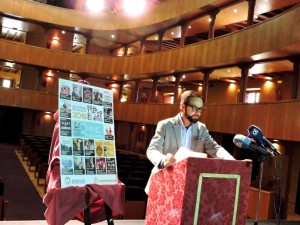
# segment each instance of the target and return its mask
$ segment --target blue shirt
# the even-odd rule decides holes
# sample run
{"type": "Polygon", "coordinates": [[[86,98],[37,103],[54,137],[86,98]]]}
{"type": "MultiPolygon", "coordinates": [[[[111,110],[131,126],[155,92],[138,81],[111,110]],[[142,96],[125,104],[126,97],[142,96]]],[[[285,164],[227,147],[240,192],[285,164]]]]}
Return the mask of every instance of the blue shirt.
{"type": "Polygon", "coordinates": [[[183,122],[180,116],[181,137],[181,146],[183,147],[187,147],[185,148],[191,149],[191,145],[192,131],[192,124],[187,128],[185,127],[183,122]]]}

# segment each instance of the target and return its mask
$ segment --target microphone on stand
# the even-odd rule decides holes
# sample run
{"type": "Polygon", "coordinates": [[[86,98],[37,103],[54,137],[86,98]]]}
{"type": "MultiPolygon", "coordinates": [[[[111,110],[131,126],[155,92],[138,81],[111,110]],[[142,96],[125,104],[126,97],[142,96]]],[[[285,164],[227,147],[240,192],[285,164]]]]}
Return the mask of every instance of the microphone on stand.
{"type": "Polygon", "coordinates": [[[251,125],[248,129],[249,134],[248,137],[252,138],[261,146],[265,146],[271,149],[276,156],[282,155],[281,154],[269,140],[265,137],[264,136],[262,131],[261,130],[261,129],[254,125],[251,125]]]}
{"type": "Polygon", "coordinates": [[[262,146],[259,146],[252,142],[251,142],[250,138],[247,137],[243,135],[239,134],[237,134],[233,139],[233,143],[240,148],[245,149],[249,149],[258,152],[263,155],[266,156],[270,155],[270,156],[274,157],[274,156],[273,152],[269,151],[269,150],[262,146]]]}

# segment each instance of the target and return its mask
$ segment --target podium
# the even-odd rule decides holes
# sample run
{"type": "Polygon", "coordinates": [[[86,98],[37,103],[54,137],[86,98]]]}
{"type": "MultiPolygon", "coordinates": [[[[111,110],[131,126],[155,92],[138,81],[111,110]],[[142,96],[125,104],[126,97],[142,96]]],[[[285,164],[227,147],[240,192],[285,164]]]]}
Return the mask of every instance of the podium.
{"type": "Polygon", "coordinates": [[[151,176],[150,187],[147,206],[145,224],[148,225],[214,225],[218,224],[227,225],[246,225],[248,195],[251,179],[252,161],[229,160],[206,158],[187,158],[166,168],[151,176]]]}

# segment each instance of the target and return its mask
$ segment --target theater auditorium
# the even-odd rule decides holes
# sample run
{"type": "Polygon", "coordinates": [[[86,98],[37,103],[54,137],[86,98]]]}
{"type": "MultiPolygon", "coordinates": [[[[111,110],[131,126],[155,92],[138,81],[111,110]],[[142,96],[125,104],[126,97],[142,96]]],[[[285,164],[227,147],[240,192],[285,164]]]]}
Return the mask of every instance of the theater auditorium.
{"type": "MultiPolygon", "coordinates": [[[[0,0],[0,225],[20,225],[103,224],[129,225],[192,224],[216,224],[293,225],[300,224],[300,5],[300,0],[107,0],[0,0]],[[193,111],[202,113],[198,121],[205,124],[212,138],[229,152],[237,161],[213,159],[197,159],[190,157],[161,170],[153,175],[153,165],[147,156],[147,150],[160,121],[174,116],[180,112],[181,95],[187,90],[193,90],[202,96],[203,107],[192,107],[193,111]],[[80,178],[69,187],[53,188],[47,181],[54,165],[51,161],[54,143],[58,143],[61,155],[66,154],[65,160],[60,160],[62,177],[68,185],[68,172],[79,175],[97,175],[116,178],[117,185],[96,185],[104,181],[96,179],[92,185],[80,186],[80,178]],[[100,138],[79,138],[87,134],[81,125],[60,117],[77,115],[77,120],[87,126],[91,123],[81,121],[87,117],[101,127],[100,138]],[[72,124],[72,139],[57,137],[63,131],[67,133],[72,124]],[[183,180],[178,181],[177,171],[184,168],[194,173],[185,172],[183,180]],[[236,140],[241,137],[252,143],[238,145],[236,140]],[[151,174],[151,181],[149,196],[144,190],[151,174]],[[259,139],[251,132],[253,127],[258,128],[259,139]],[[201,174],[201,169],[214,168],[210,173],[201,174]],[[95,194],[99,207],[90,202],[95,194]],[[236,173],[224,176],[219,174],[231,170],[236,173]],[[184,189],[172,187],[181,182],[184,189]],[[206,190],[211,185],[219,191],[206,190]],[[190,182],[199,176],[199,183],[190,182]],[[77,88],[83,88],[84,92],[79,93],[77,88]],[[61,123],[58,130],[57,120],[61,123]],[[59,120],[56,113],[60,112],[59,120]]],[[[97,134],[87,129],[92,136],[97,134]]]]}

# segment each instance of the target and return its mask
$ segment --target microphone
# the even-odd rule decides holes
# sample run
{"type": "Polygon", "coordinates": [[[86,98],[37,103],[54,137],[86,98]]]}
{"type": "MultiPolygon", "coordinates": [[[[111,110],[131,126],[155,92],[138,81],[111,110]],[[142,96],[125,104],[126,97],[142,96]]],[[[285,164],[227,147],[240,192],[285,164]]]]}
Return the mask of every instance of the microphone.
{"type": "Polygon", "coordinates": [[[274,154],[266,149],[266,148],[258,146],[255,144],[251,142],[250,138],[247,137],[243,135],[239,134],[237,134],[233,139],[233,143],[240,148],[247,149],[249,149],[260,153],[264,155],[272,155],[270,156],[274,157],[274,154]]]}
{"type": "Polygon", "coordinates": [[[263,132],[262,133],[261,129],[254,125],[251,125],[248,129],[249,134],[248,137],[250,137],[257,141],[261,146],[264,146],[263,142],[264,144],[265,142],[266,147],[269,147],[273,152],[276,156],[282,155],[281,154],[275,147],[268,139],[264,137],[263,132]]]}

